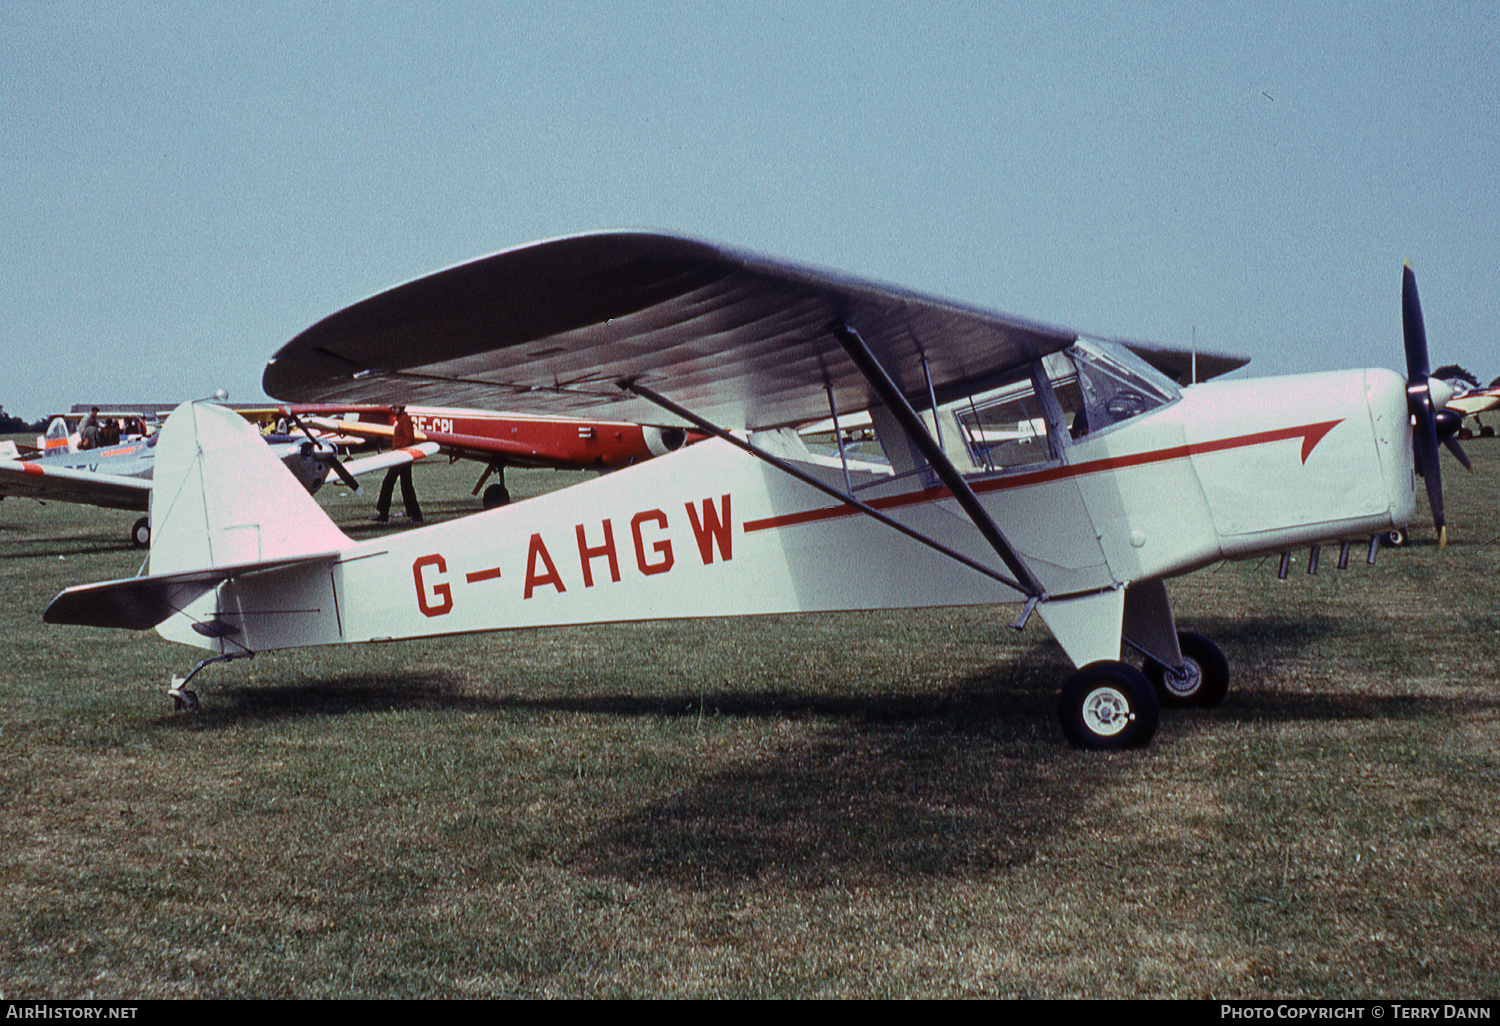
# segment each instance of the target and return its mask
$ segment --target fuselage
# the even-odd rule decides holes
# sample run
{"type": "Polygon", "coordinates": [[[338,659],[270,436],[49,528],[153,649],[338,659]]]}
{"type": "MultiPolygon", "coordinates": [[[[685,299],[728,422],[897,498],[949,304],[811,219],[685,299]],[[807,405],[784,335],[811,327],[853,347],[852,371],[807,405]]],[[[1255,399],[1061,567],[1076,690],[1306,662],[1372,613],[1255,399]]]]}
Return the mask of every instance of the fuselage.
{"type": "MultiPolygon", "coordinates": [[[[510,465],[614,470],[678,449],[687,436],[681,429],[656,427],[632,423],[537,416],[470,409],[408,406],[418,441],[430,440],[458,453],[510,465]]],[[[383,424],[390,423],[389,415],[366,413],[361,418],[383,424]]]]}
{"type": "MultiPolygon", "coordinates": [[[[192,630],[192,621],[228,620],[238,632],[233,643],[253,650],[559,624],[826,610],[996,603],[1020,598],[1018,591],[959,563],[717,439],[600,478],[490,512],[349,546],[329,561],[231,580],[158,628],[171,639],[222,650],[224,643],[192,630]]],[[[986,510],[1043,585],[1048,598],[1064,598],[1187,572],[1213,562],[1314,543],[1366,537],[1409,522],[1415,501],[1403,381],[1390,371],[1370,370],[1199,385],[1170,393],[1155,407],[1091,431],[1082,430],[1026,463],[965,474],[986,510]]],[[[892,469],[853,469],[850,479],[861,499],[930,539],[1000,571],[1000,561],[944,488],[919,472],[901,477],[892,469]]],[[[1015,443],[1022,431],[991,429],[969,435],[994,448],[1015,443]]],[[[843,469],[809,458],[803,468],[842,488],[843,469]]],[[[797,442],[778,435],[783,456],[794,455],[797,442]]]]}

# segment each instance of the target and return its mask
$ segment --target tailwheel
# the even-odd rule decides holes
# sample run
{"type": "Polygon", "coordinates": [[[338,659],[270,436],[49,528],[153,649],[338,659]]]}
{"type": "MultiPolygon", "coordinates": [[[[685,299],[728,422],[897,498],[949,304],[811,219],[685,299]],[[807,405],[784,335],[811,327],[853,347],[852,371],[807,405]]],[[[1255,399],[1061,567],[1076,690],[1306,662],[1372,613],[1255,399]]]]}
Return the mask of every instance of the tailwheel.
{"type": "Polygon", "coordinates": [[[174,703],[174,711],[197,711],[199,704],[196,692],[185,687],[188,678],[174,677],[172,685],[168,692],[174,703]]]}
{"type": "MultiPolygon", "coordinates": [[[[188,688],[187,684],[203,669],[212,664],[253,657],[255,653],[247,649],[236,653],[223,653],[201,659],[185,677],[174,674],[167,695],[173,699],[175,710],[193,712],[199,709],[199,701],[196,692],[188,688]]],[[[224,636],[209,631],[207,636],[224,636]]],[[[195,628],[204,625],[194,624],[195,628]]]]}
{"type": "Polygon", "coordinates": [[[1193,706],[1207,708],[1219,705],[1227,694],[1229,675],[1227,660],[1217,645],[1202,635],[1192,632],[1179,632],[1179,645],[1184,664],[1180,670],[1172,669],[1155,660],[1146,660],[1144,671],[1155,690],[1161,705],[1171,707],[1193,706]]]}
{"type": "Polygon", "coordinates": [[[1119,749],[1145,745],[1150,741],[1159,720],[1159,700],[1145,674],[1131,665],[1116,661],[1105,660],[1086,665],[1069,677],[1061,690],[1059,711],[1064,734],[1073,746],[1097,749],[1119,749]]]}

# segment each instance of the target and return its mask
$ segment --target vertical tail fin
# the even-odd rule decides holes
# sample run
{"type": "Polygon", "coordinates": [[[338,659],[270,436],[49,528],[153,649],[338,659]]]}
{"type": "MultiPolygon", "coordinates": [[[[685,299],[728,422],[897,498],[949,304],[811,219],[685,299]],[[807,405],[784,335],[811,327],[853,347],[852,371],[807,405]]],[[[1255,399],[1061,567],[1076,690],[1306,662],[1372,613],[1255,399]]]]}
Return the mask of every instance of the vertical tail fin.
{"type": "Polygon", "coordinates": [[[38,438],[38,446],[42,451],[44,457],[65,455],[75,450],[75,446],[71,438],[66,420],[61,417],[56,417],[50,423],[46,433],[38,438]]]}
{"type": "Polygon", "coordinates": [[[331,552],[352,545],[302,485],[271,452],[257,432],[243,417],[223,407],[205,403],[185,403],[173,411],[162,431],[156,450],[151,503],[152,541],[149,569],[152,576],[331,552]]]}

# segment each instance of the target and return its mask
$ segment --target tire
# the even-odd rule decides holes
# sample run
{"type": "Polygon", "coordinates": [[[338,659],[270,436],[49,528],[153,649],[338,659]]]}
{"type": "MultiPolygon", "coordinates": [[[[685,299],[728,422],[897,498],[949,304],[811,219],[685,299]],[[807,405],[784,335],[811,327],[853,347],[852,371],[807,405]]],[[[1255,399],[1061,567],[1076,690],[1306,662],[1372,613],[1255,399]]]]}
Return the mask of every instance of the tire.
{"type": "Polygon", "coordinates": [[[136,521],[132,528],[130,535],[132,543],[136,548],[149,548],[151,532],[149,518],[143,517],[136,521]]]}
{"type": "Polygon", "coordinates": [[[488,510],[507,505],[512,501],[506,486],[497,484],[486,488],[482,497],[482,504],[484,509],[488,510]]]}
{"type": "Polygon", "coordinates": [[[1147,660],[1144,671],[1163,707],[1191,707],[1210,708],[1219,705],[1228,693],[1229,671],[1227,660],[1218,646],[1202,635],[1192,632],[1179,632],[1179,644],[1184,663],[1182,672],[1173,671],[1155,660],[1147,660]]]}
{"type": "Polygon", "coordinates": [[[1060,694],[1059,711],[1063,731],[1070,744],[1079,748],[1114,750],[1147,745],[1153,735],[1159,721],[1159,702],[1155,691],[1143,673],[1127,663],[1106,660],[1089,664],[1075,672],[1065,683],[1060,694]]]}
{"type": "Polygon", "coordinates": [[[1408,539],[1407,531],[1403,528],[1395,528],[1385,533],[1380,536],[1380,542],[1382,546],[1396,548],[1405,547],[1407,543],[1408,539]]]}

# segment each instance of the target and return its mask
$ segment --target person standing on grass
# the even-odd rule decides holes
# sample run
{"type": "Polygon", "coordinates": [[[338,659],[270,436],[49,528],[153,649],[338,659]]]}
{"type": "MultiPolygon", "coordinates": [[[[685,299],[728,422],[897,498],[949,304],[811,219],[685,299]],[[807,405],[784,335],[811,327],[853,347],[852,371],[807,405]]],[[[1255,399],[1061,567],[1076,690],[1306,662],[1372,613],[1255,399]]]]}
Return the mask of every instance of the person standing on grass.
{"type": "MultiPolygon", "coordinates": [[[[407,462],[386,472],[377,503],[377,512],[371,521],[383,523],[388,521],[394,486],[399,477],[401,490],[407,516],[412,523],[422,523],[423,519],[412,481],[412,462],[407,462]]],[[[394,418],[392,442],[394,451],[415,445],[415,428],[403,404],[392,407],[394,418]]]]}

